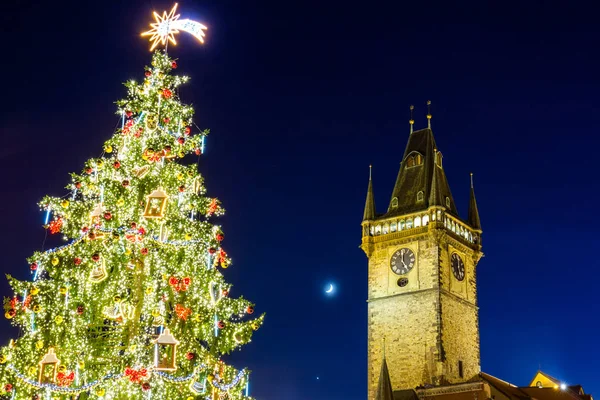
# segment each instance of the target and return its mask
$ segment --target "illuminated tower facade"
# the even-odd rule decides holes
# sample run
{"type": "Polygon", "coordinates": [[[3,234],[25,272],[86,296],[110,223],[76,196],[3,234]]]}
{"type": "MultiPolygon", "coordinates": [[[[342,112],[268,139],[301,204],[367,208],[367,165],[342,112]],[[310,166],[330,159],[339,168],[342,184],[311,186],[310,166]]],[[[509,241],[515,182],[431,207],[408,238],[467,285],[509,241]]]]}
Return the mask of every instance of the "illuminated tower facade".
{"type": "Polygon", "coordinates": [[[412,389],[421,385],[443,385],[471,381],[480,373],[480,358],[476,274],[476,267],[481,257],[481,226],[472,183],[468,219],[460,219],[444,170],[442,153],[437,148],[431,128],[413,131],[411,118],[411,131],[391,198],[385,213],[376,213],[373,191],[373,183],[370,178],[362,225],[362,247],[368,258],[368,399],[374,399],[384,353],[393,390],[412,389]]]}

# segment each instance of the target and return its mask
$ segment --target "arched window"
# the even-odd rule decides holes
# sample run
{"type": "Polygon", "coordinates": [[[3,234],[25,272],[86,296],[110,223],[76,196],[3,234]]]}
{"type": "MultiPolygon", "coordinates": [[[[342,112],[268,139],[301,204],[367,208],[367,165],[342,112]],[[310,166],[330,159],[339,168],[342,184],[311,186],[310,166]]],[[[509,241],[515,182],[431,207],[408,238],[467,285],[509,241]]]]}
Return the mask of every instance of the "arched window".
{"type": "Polygon", "coordinates": [[[424,227],[425,226],[428,225],[429,221],[429,215],[424,215],[422,219],[422,223],[424,227]]]}
{"type": "Polygon", "coordinates": [[[392,232],[396,232],[397,230],[397,224],[395,221],[391,223],[390,227],[390,231],[392,232]]]}
{"type": "Polygon", "coordinates": [[[375,235],[380,235],[381,233],[381,225],[377,225],[375,229],[375,235]]]}
{"type": "Polygon", "coordinates": [[[413,226],[413,220],[410,218],[406,220],[406,229],[411,229],[413,226]]]}
{"type": "Polygon", "coordinates": [[[423,191],[419,191],[417,194],[417,202],[420,202],[424,200],[424,196],[423,191]]]}
{"type": "Polygon", "coordinates": [[[400,231],[406,229],[405,222],[404,220],[400,220],[399,225],[399,229],[400,231]]]}
{"type": "Polygon", "coordinates": [[[394,208],[398,207],[398,199],[397,197],[393,197],[391,205],[393,209],[394,208]]]}
{"type": "Polygon", "coordinates": [[[443,157],[441,152],[437,152],[435,158],[435,163],[437,166],[441,168],[442,166],[442,159],[443,157]]]}
{"type": "Polygon", "coordinates": [[[437,210],[437,219],[438,221],[442,219],[442,217],[441,210],[437,210]]]}
{"type": "Polygon", "coordinates": [[[406,161],[406,167],[409,168],[417,166],[422,165],[424,160],[423,156],[420,153],[416,152],[412,152],[407,156],[406,161]]]}
{"type": "Polygon", "coordinates": [[[374,234],[375,228],[372,224],[372,226],[370,226],[370,233],[373,237],[374,234]]]}
{"type": "Polygon", "coordinates": [[[383,234],[387,234],[389,231],[389,225],[386,223],[383,227],[383,234]]]}
{"type": "Polygon", "coordinates": [[[422,217],[419,216],[415,217],[414,222],[414,227],[417,228],[415,227],[420,227],[421,225],[421,218],[422,217]]]}
{"type": "Polygon", "coordinates": [[[407,168],[410,168],[415,166],[415,161],[413,156],[409,156],[407,160],[407,168]]]}
{"type": "Polygon", "coordinates": [[[446,197],[445,201],[446,205],[446,207],[450,208],[451,202],[449,197],[446,197]]]}

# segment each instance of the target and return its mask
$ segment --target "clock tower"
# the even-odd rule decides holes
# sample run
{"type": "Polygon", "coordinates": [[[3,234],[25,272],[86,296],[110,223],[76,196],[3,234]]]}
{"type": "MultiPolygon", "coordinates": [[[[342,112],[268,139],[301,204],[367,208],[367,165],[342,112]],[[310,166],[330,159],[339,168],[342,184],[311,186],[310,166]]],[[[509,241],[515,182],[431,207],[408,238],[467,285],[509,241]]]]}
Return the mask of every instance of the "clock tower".
{"type": "Polygon", "coordinates": [[[480,361],[476,272],[477,263],[481,257],[481,227],[472,182],[468,218],[460,219],[444,170],[442,153],[437,148],[431,128],[431,114],[427,114],[429,128],[413,131],[413,120],[410,121],[410,133],[391,198],[385,213],[376,213],[372,181],[370,176],[362,226],[362,247],[368,258],[368,400],[374,400],[381,366],[385,356],[393,390],[410,389],[424,385],[436,386],[468,382],[477,378],[480,371],[480,361]]]}

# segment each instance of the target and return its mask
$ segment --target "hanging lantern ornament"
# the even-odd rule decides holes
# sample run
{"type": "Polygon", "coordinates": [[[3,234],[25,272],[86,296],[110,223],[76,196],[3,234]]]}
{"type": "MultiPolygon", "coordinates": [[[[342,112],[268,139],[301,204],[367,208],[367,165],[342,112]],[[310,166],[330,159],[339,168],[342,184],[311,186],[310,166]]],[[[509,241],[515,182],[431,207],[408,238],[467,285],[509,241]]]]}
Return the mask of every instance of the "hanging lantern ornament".
{"type": "Polygon", "coordinates": [[[167,203],[168,196],[160,187],[155,190],[147,196],[147,201],[144,213],[144,217],[148,219],[155,218],[163,218],[167,203]]]}
{"type": "Polygon", "coordinates": [[[170,331],[167,327],[162,334],[157,339],[155,343],[155,370],[162,371],[173,371],[177,368],[175,364],[176,360],[176,350],[179,343],[170,332],[170,331]]]}
{"type": "Polygon", "coordinates": [[[51,384],[55,382],[57,369],[60,360],[57,358],[53,348],[49,348],[48,352],[42,359],[39,364],[40,365],[39,376],[38,380],[40,384],[51,384]]]}
{"type": "Polygon", "coordinates": [[[107,272],[105,263],[105,259],[101,257],[99,257],[99,262],[96,263],[91,270],[89,280],[94,283],[98,283],[103,281],[103,280],[107,278],[107,272]]]}

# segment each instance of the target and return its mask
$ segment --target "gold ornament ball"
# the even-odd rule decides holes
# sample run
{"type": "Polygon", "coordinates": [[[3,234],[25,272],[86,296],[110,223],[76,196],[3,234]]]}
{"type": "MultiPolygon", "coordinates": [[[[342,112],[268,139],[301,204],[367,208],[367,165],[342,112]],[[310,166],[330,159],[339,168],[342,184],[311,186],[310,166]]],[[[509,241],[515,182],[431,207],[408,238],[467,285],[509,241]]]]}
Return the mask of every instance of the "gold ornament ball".
{"type": "Polygon", "coordinates": [[[194,321],[197,322],[201,322],[202,319],[200,314],[196,314],[193,318],[194,321]]]}
{"type": "Polygon", "coordinates": [[[123,206],[125,203],[125,202],[123,198],[119,198],[116,203],[118,207],[119,206],[123,206]]]}
{"type": "Polygon", "coordinates": [[[180,173],[177,175],[177,179],[181,181],[182,180],[184,179],[184,174],[182,173],[180,173]]]}
{"type": "Polygon", "coordinates": [[[98,388],[98,390],[97,388],[95,392],[96,394],[96,395],[101,397],[105,395],[105,389],[103,388],[98,388]]]}
{"type": "Polygon", "coordinates": [[[133,252],[129,249],[126,249],[125,254],[127,255],[129,255],[133,252]]]}
{"type": "Polygon", "coordinates": [[[177,156],[180,158],[182,158],[186,155],[185,154],[183,151],[179,151],[181,152],[178,152],[177,156]]]}
{"type": "Polygon", "coordinates": [[[100,169],[104,167],[104,162],[101,160],[100,159],[97,163],[97,167],[100,169]]]}
{"type": "Polygon", "coordinates": [[[85,368],[85,362],[83,361],[79,361],[78,364],[78,366],[80,370],[84,370],[85,368]]]}
{"type": "Polygon", "coordinates": [[[188,233],[186,234],[185,235],[185,240],[188,241],[192,239],[192,235],[188,233]]]}
{"type": "Polygon", "coordinates": [[[63,208],[67,208],[69,206],[70,202],[67,200],[63,200],[61,203],[61,204],[63,208]]]}
{"type": "Polygon", "coordinates": [[[186,400],[194,400],[194,397],[190,396],[188,396],[186,400]]]}
{"type": "Polygon", "coordinates": [[[120,303],[121,301],[121,296],[117,295],[115,295],[114,298],[113,297],[115,303],[120,303]]]}
{"type": "Polygon", "coordinates": [[[28,368],[28,373],[29,375],[33,375],[33,376],[37,374],[38,369],[36,367],[32,366],[28,368]]]}
{"type": "Polygon", "coordinates": [[[36,295],[39,293],[39,288],[35,287],[32,287],[31,292],[30,290],[30,294],[35,296],[36,295]]]}
{"type": "Polygon", "coordinates": [[[191,169],[187,171],[188,175],[188,176],[193,177],[195,174],[194,170],[191,170],[191,169]]]}
{"type": "Polygon", "coordinates": [[[58,372],[62,372],[63,373],[67,371],[67,369],[65,365],[60,365],[58,368],[58,372]]]}
{"type": "Polygon", "coordinates": [[[36,305],[33,306],[33,310],[36,314],[37,313],[41,311],[41,307],[40,306],[36,304],[36,305]]]}
{"type": "Polygon", "coordinates": [[[36,348],[39,349],[43,349],[44,345],[44,344],[43,340],[38,340],[36,343],[36,348]]]}
{"type": "Polygon", "coordinates": [[[254,322],[253,324],[252,322],[252,326],[251,324],[253,330],[255,330],[255,331],[259,329],[260,325],[258,323],[254,322]]]}
{"type": "Polygon", "coordinates": [[[0,364],[3,364],[7,362],[7,358],[6,355],[2,354],[1,356],[0,354],[0,364]]]}
{"type": "Polygon", "coordinates": [[[146,293],[146,294],[150,295],[152,293],[153,289],[152,287],[147,287],[145,291],[146,293]]]}
{"type": "Polygon", "coordinates": [[[221,267],[224,269],[227,269],[229,265],[227,261],[223,260],[221,263],[221,267]]]}
{"type": "Polygon", "coordinates": [[[67,291],[67,288],[65,287],[60,287],[59,292],[62,295],[66,295],[67,291]]]}
{"type": "Polygon", "coordinates": [[[113,149],[111,145],[106,145],[105,148],[105,152],[108,153],[112,153],[113,149]]]}
{"type": "Polygon", "coordinates": [[[212,383],[214,381],[215,377],[213,374],[209,374],[207,377],[208,381],[212,383]]]}
{"type": "Polygon", "coordinates": [[[55,317],[55,323],[58,324],[62,324],[62,323],[64,320],[65,319],[61,316],[59,315],[55,317]]]}
{"type": "Polygon", "coordinates": [[[154,317],[158,317],[160,316],[160,312],[159,310],[155,310],[152,312],[152,316],[154,317]]]}
{"type": "Polygon", "coordinates": [[[11,319],[15,316],[11,314],[12,313],[6,312],[5,314],[5,318],[7,319],[11,319]]]}
{"type": "Polygon", "coordinates": [[[59,259],[55,257],[56,258],[52,258],[51,263],[53,266],[57,266],[59,263],[59,259]]]}

